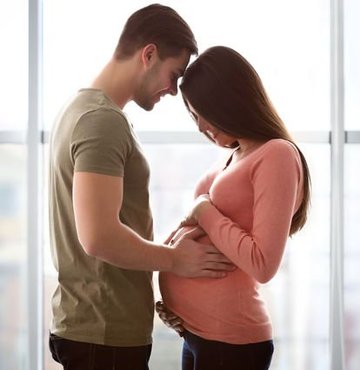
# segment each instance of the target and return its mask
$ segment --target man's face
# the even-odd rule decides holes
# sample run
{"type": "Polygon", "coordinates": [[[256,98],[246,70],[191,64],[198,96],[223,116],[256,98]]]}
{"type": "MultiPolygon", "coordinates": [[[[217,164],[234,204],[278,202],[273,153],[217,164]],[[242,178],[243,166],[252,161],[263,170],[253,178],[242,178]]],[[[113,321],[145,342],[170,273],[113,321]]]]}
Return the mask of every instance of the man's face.
{"type": "Polygon", "coordinates": [[[163,60],[159,58],[157,53],[153,57],[154,59],[144,75],[141,84],[135,93],[134,100],[139,106],[148,111],[152,110],[155,104],[160,101],[161,97],[170,94],[175,96],[177,94],[178,84],[178,79],[182,76],[191,56],[188,51],[184,50],[178,57],[169,57],[163,60]]]}

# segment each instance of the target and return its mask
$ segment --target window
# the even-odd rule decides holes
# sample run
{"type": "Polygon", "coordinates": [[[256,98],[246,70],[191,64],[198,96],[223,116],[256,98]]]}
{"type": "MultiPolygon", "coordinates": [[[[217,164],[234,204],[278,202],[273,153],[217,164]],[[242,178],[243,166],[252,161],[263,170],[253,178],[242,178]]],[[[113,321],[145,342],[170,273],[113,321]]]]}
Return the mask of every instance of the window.
{"type": "MultiPolygon", "coordinates": [[[[355,0],[307,0],[299,1],[275,0],[270,2],[265,0],[208,2],[205,9],[202,2],[169,0],[165,3],[177,10],[191,26],[197,38],[200,52],[212,45],[227,44],[242,53],[257,69],[275,105],[308,159],[313,181],[313,198],[309,221],[304,230],[289,240],[281,269],[275,278],[263,287],[273,321],[276,347],[272,370],[357,370],[360,360],[360,311],[358,266],[360,262],[358,226],[360,203],[358,164],[360,160],[359,80],[360,53],[358,46],[360,3],[355,0]]],[[[49,252],[47,209],[47,139],[54,118],[61,105],[79,88],[89,83],[111,56],[124,23],[130,14],[149,2],[138,0],[125,3],[113,0],[92,1],[84,0],[14,0],[0,4],[0,40],[4,50],[0,75],[2,83],[0,117],[0,368],[43,369],[56,370],[61,368],[50,358],[47,341],[50,318],[50,299],[56,279],[49,252]]],[[[151,112],[144,112],[131,102],[125,109],[142,141],[151,166],[151,198],[154,214],[156,240],[162,240],[185,213],[191,202],[193,187],[197,179],[221,153],[219,149],[206,142],[197,132],[179,97],[167,97],[151,112]],[[165,172],[168,181],[162,181],[165,172]]],[[[156,318],[151,366],[155,369],[180,370],[181,339],[156,318]]]]}

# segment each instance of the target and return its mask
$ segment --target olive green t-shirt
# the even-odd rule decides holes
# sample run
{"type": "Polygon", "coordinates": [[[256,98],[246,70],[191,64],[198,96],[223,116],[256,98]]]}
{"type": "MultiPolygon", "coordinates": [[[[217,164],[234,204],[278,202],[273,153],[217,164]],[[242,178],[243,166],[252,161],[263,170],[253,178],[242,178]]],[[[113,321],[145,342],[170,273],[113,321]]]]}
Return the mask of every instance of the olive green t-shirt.
{"type": "Polygon", "coordinates": [[[54,265],[58,273],[58,285],[52,299],[53,316],[51,332],[64,338],[77,341],[117,346],[139,346],[151,343],[151,335],[153,324],[154,303],[151,272],[126,270],[114,266],[86,254],[77,238],[72,200],[73,172],[84,171],[107,175],[123,177],[124,183],[123,201],[119,219],[145,239],[152,240],[153,236],[152,218],[149,203],[148,187],[149,183],[149,168],[132,128],[123,112],[107,97],[100,90],[90,89],[82,89],[71,101],[60,114],[52,132],[50,146],[50,181],[49,185],[50,237],[51,249],[54,265]]]}

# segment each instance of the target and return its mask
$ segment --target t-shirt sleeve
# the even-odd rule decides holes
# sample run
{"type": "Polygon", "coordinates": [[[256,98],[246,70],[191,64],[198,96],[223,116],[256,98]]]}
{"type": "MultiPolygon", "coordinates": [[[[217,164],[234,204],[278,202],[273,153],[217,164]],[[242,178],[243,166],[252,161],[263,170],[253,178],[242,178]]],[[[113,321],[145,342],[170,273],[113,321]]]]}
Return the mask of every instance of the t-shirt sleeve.
{"type": "Polygon", "coordinates": [[[253,213],[253,223],[252,230],[244,230],[237,224],[213,207],[203,213],[199,221],[200,226],[205,230],[216,247],[241,269],[260,282],[265,282],[271,279],[279,267],[290,228],[292,218],[299,203],[302,173],[300,160],[295,148],[288,144],[269,148],[260,159],[254,162],[250,171],[254,194],[253,213]]]}
{"type": "Polygon", "coordinates": [[[126,159],[132,149],[132,138],[128,122],[120,113],[110,109],[99,109],[82,115],[77,123],[72,135],[71,152],[75,172],[92,172],[100,174],[115,176],[124,176],[124,170],[126,159]]]}

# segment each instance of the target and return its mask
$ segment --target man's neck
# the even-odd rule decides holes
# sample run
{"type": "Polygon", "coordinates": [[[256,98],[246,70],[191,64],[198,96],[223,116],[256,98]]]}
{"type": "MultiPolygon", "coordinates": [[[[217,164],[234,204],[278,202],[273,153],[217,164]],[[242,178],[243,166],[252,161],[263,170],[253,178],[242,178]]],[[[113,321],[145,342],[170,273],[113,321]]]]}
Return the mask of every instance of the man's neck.
{"type": "Polygon", "coordinates": [[[100,90],[122,109],[128,102],[132,100],[133,96],[135,80],[134,76],[136,76],[135,71],[136,66],[134,62],[129,60],[129,61],[122,62],[118,61],[113,58],[108,62],[100,73],[91,84],[90,87],[100,90]]]}

